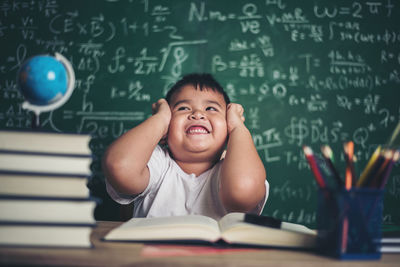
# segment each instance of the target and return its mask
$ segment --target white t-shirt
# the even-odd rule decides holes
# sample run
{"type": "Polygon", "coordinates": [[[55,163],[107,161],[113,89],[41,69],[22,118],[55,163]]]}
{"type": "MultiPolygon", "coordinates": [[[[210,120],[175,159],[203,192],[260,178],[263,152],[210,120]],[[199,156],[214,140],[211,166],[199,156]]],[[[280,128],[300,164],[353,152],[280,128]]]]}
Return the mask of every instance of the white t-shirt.
{"type": "MultiPolygon", "coordinates": [[[[149,217],[172,216],[195,214],[203,215],[217,219],[219,219],[227,213],[219,197],[219,173],[221,165],[221,161],[205,172],[196,177],[195,174],[186,174],[170,156],[167,150],[164,150],[158,145],[153,152],[148,164],[150,175],[149,183],[146,189],[140,195],[127,195],[117,192],[106,180],[106,185],[107,191],[113,200],[121,204],[128,204],[134,201],[134,217],[149,217]]],[[[257,206],[252,213],[260,214],[268,198],[269,184],[265,180],[266,193],[265,197],[257,206]]]]}

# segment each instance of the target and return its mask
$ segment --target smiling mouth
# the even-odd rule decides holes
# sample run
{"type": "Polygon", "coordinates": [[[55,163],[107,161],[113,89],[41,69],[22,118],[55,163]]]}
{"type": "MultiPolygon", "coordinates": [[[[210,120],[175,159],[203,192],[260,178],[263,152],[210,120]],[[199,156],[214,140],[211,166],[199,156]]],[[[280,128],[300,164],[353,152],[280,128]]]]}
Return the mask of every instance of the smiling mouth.
{"type": "Polygon", "coordinates": [[[188,128],[186,132],[188,134],[208,134],[209,132],[205,127],[201,126],[192,126],[188,128]]]}

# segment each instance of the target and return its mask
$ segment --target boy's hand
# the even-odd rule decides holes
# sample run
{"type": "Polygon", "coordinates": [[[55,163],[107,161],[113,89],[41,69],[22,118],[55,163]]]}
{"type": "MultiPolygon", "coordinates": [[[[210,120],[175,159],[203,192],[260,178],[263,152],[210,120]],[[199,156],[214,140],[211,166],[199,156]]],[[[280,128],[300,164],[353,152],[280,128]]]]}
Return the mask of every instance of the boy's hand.
{"type": "Polygon", "coordinates": [[[227,122],[228,134],[230,134],[235,128],[239,126],[243,126],[244,124],[245,119],[243,115],[244,111],[242,105],[235,103],[229,103],[227,107],[227,122]]]}
{"type": "Polygon", "coordinates": [[[163,120],[165,126],[163,134],[163,140],[166,136],[168,131],[169,125],[171,118],[171,111],[168,102],[163,98],[162,98],[157,101],[157,102],[152,104],[152,111],[153,115],[160,115],[160,116],[163,120]]]}

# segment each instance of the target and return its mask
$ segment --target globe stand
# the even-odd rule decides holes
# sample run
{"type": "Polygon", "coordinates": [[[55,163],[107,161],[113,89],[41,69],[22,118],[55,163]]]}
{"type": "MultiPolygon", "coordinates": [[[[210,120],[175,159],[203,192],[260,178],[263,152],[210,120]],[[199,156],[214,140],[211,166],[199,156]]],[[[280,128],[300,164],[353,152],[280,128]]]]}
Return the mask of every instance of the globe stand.
{"type": "Polygon", "coordinates": [[[67,72],[68,78],[68,83],[66,93],[57,101],[53,103],[46,105],[38,105],[32,104],[26,100],[22,104],[22,108],[28,110],[33,111],[34,115],[32,119],[32,128],[34,129],[40,127],[40,113],[54,110],[66,103],[72,94],[75,87],[75,74],[72,66],[68,60],[65,57],[58,53],[55,53],[55,58],[61,62],[64,66],[67,72]]]}

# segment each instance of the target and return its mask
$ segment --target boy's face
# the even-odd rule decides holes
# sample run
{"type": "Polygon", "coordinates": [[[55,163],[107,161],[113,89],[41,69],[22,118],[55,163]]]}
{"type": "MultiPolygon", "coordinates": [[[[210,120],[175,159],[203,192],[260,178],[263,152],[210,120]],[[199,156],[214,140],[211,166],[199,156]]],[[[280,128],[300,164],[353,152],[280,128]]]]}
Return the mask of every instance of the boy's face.
{"type": "Polygon", "coordinates": [[[186,85],[173,95],[170,102],[170,107],[172,115],[169,127],[167,140],[169,148],[175,160],[188,162],[207,161],[214,161],[218,159],[225,146],[227,135],[226,112],[226,103],[222,94],[211,89],[196,90],[192,85],[186,85]]]}

